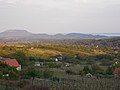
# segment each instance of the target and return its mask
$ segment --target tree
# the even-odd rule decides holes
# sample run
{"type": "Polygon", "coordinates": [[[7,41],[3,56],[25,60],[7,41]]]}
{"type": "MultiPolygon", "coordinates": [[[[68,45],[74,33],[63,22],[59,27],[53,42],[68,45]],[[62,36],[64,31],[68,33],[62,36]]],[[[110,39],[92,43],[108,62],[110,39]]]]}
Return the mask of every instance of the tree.
{"type": "Polygon", "coordinates": [[[53,72],[49,70],[45,69],[47,70],[44,70],[43,75],[43,77],[47,79],[52,77],[53,76],[53,72]]]}
{"type": "Polygon", "coordinates": [[[8,65],[0,62],[0,78],[2,78],[4,74],[5,77],[8,73],[9,76],[9,79],[18,79],[18,72],[15,67],[8,66],[8,65]]]}
{"type": "Polygon", "coordinates": [[[86,74],[91,73],[91,69],[87,66],[86,65],[83,69],[84,74],[86,74]]]}
{"type": "Polygon", "coordinates": [[[0,80],[2,78],[3,74],[0,70],[0,80]]]}
{"type": "Polygon", "coordinates": [[[37,76],[37,72],[35,68],[28,68],[28,73],[26,74],[32,78],[32,84],[33,86],[33,82],[36,76],[37,76]]]}
{"type": "Polygon", "coordinates": [[[114,70],[114,68],[112,67],[108,67],[106,70],[106,74],[111,75],[113,74],[114,70]]]}
{"type": "Polygon", "coordinates": [[[14,80],[18,79],[18,75],[19,77],[18,73],[17,73],[14,71],[10,71],[9,74],[9,78],[13,80],[14,80]]]}
{"type": "Polygon", "coordinates": [[[28,62],[27,59],[27,58],[24,52],[22,51],[16,51],[15,53],[7,55],[8,58],[13,58],[17,59],[19,63],[23,66],[26,66],[28,62]]]}
{"type": "Polygon", "coordinates": [[[104,73],[103,69],[96,65],[92,65],[94,66],[91,66],[92,74],[103,74],[104,73]]]}

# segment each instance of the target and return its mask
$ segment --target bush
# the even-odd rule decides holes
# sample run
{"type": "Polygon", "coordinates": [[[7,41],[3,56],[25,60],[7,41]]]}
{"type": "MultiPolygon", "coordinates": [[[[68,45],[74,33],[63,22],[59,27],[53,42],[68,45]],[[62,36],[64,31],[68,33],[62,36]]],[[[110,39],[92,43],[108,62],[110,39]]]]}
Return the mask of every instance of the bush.
{"type": "Polygon", "coordinates": [[[91,67],[92,72],[91,70],[92,74],[105,74],[104,70],[98,66],[97,65],[93,65],[92,67],[91,65],[91,67]]]}
{"type": "Polygon", "coordinates": [[[114,69],[113,67],[108,67],[106,71],[106,74],[111,75],[113,75],[114,69]]]}
{"type": "Polygon", "coordinates": [[[61,79],[57,77],[53,77],[52,80],[55,81],[59,82],[60,80],[61,79]]]}
{"type": "Polygon", "coordinates": [[[52,78],[53,74],[53,72],[49,70],[44,70],[43,73],[43,77],[47,79],[50,78],[52,78]]]}
{"type": "Polygon", "coordinates": [[[91,73],[91,69],[87,66],[86,65],[83,69],[84,74],[86,74],[91,73]]]}
{"type": "Polygon", "coordinates": [[[71,70],[66,70],[66,74],[71,75],[76,75],[76,73],[71,70]]]}
{"type": "Polygon", "coordinates": [[[17,73],[13,71],[9,72],[9,78],[13,80],[17,80],[19,78],[17,73]]]}
{"type": "Polygon", "coordinates": [[[60,68],[62,66],[59,64],[54,63],[56,62],[50,62],[46,64],[48,65],[47,66],[50,68],[60,68]]]}

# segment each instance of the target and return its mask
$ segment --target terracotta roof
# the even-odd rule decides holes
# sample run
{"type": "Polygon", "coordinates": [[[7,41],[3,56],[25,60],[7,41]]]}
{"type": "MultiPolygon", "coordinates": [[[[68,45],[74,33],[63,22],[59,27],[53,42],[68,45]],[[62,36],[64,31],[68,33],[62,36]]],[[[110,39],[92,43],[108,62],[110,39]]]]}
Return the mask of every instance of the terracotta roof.
{"type": "Polygon", "coordinates": [[[114,75],[118,75],[120,70],[120,68],[115,68],[114,73],[114,75]]]}
{"type": "Polygon", "coordinates": [[[5,59],[3,60],[2,61],[2,62],[7,64],[7,65],[15,67],[19,67],[20,65],[16,59],[5,59]]]}

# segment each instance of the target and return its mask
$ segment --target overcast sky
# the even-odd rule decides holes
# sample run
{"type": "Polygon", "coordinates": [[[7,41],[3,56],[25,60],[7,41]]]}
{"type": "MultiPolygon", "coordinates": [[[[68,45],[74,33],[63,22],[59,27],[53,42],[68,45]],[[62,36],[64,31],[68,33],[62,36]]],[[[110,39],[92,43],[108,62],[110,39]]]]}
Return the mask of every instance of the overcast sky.
{"type": "Polygon", "coordinates": [[[49,33],[47,34],[62,33],[76,32],[83,33],[112,33],[112,32],[116,33],[120,32],[120,0],[0,0],[0,32],[11,29],[18,29],[27,30],[31,32],[38,33],[49,33]]]}

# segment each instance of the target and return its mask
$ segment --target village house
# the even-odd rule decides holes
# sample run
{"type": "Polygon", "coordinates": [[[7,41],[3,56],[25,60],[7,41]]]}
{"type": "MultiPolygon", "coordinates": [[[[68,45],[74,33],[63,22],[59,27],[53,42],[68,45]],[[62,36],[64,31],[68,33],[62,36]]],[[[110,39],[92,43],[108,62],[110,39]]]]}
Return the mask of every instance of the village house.
{"type": "Polygon", "coordinates": [[[45,64],[42,62],[35,62],[35,65],[33,66],[43,66],[45,64]]]}
{"type": "Polygon", "coordinates": [[[19,71],[21,71],[21,66],[16,59],[4,58],[0,57],[0,60],[1,62],[6,64],[12,67],[14,67],[19,71]]]}
{"type": "Polygon", "coordinates": [[[66,68],[67,67],[70,67],[70,63],[65,63],[66,68]]]}
{"type": "Polygon", "coordinates": [[[119,76],[120,68],[115,68],[114,72],[114,76],[117,77],[119,76]]]}

